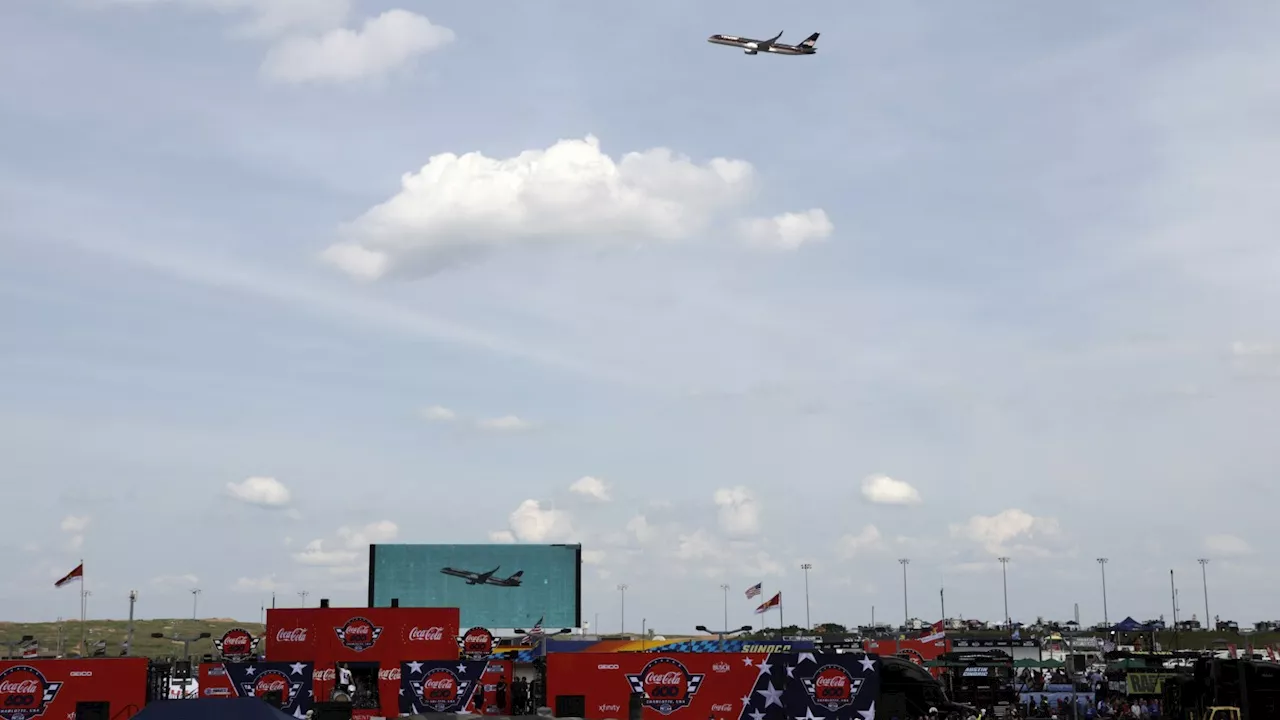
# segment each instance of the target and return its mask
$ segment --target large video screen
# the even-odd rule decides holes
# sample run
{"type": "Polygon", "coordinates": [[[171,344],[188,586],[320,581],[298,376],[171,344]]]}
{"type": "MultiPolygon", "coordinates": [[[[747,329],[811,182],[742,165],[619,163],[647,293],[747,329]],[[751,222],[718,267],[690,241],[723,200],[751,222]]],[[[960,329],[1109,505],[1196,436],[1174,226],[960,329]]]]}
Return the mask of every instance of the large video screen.
{"type": "Polygon", "coordinates": [[[368,601],[371,607],[387,607],[393,598],[398,599],[401,607],[456,607],[460,609],[462,627],[528,628],[542,619],[547,630],[581,626],[581,545],[531,545],[495,544],[439,545],[378,544],[370,546],[368,601]]]}

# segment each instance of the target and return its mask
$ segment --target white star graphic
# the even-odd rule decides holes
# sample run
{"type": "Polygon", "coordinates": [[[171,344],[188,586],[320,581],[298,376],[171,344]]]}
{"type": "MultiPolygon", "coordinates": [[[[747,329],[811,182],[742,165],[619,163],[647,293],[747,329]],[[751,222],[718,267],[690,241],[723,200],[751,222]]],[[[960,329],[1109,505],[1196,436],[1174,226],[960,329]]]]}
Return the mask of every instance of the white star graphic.
{"type": "Polygon", "coordinates": [[[779,707],[783,707],[780,699],[783,691],[780,689],[776,689],[769,686],[764,689],[755,691],[766,699],[764,707],[766,708],[776,703],[779,707]]]}
{"type": "Polygon", "coordinates": [[[423,663],[414,661],[408,663],[409,669],[410,674],[420,673],[422,669],[423,663]]]}
{"type": "Polygon", "coordinates": [[[812,708],[807,708],[805,716],[797,717],[796,716],[795,720],[825,720],[825,716],[815,716],[812,712],[812,708]]]}
{"type": "Polygon", "coordinates": [[[794,678],[794,674],[795,666],[789,666],[789,665],[785,667],[786,673],[788,678],[794,678]]]}
{"type": "Polygon", "coordinates": [[[743,659],[743,663],[744,667],[749,666],[753,664],[752,659],[748,656],[744,656],[743,659]]]}
{"type": "Polygon", "coordinates": [[[876,711],[875,710],[875,704],[873,701],[868,711],[857,711],[862,717],[863,720],[875,720],[876,711]]]}
{"type": "Polygon", "coordinates": [[[859,662],[862,666],[862,669],[869,672],[874,672],[874,661],[870,659],[868,655],[863,655],[859,662]]]}
{"type": "Polygon", "coordinates": [[[817,663],[814,654],[810,652],[803,652],[798,654],[797,666],[801,664],[806,660],[817,663]]]}
{"type": "Polygon", "coordinates": [[[251,666],[247,668],[246,669],[246,674],[251,675],[252,675],[256,672],[256,668],[252,666],[251,666]]]}
{"type": "Polygon", "coordinates": [[[747,714],[753,720],[764,720],[765,714],[757,710],[747,714]]]}
{"type": "Polygon", "coordinates": [[[762,659],[755,667],[757,667],[760,675],[765,675],[771,673],[770,665],[762,659]]]}
{"type": "Polygon", "coordinates": [[[306,667],[304,663],[290,663],[291,674],[302,674],[306,667]]]}
{"type": "Polygon", "coordinates": [[[457,672],[461,673],[465,673],[467,669],[465,664],[459,663],[457,667],[456,668],[457,672]]]}
{"type": "Polygon", "coordinates": [[[749,706],[751,698],[749,693],[741,698],[741,702],[743,703],[744,707],[749,706]]]}
{"type": "Polygon", "coordinates": [[[404,688],[402,687],[401,687],[398,692],[398,695],[402,697],[403,697],[404,692],[404,688]]]}

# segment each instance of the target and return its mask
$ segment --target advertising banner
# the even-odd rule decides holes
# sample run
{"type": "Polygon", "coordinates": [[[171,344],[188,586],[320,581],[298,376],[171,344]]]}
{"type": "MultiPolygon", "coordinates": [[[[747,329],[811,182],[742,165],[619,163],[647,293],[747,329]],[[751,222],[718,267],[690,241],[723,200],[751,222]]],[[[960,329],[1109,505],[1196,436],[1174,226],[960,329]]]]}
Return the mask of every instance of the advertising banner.
{"type": "Polygon", "coordinates": [[[632,692],[641,694],[646,720],[726,718],[780,716],[834,720],[861,720],[874,717],[875,703],[880,690],[878,657],[862,654],[798,653],[681,653],[659,654],[597,653],[552,654],[547,657],[548,704],[555,709],[558,698],[583,701],[583,718],[594,719],[625,717],[632,692]]]}
{"type": "Polygon", "coordinates": [[[357,662],[381,662],[393,667],[406,658],[426,657],[436,660],[449,660],[458,658],[459,614],[457,608],[313,608],[309,609],[275,609],[267,611],[266,656],[271,661],[312,661],[322,666],[338,661],[357,662]]]}
{"type": "Polygon", "coordinates": [[[369,607],[385,607],[396,598],[402,607],[459,607],[462,626],[507,629],[528,629],[540,621],[548,631],[581,626],[581,545],[474,544],[470,545],[433,545],[377,544],[370,547],[369,607]]]}
{"type": "Polygon", "coordinates": [[[110,717],[125,716],[138,712],[146,703],[147,678],[149,661],[145,658],[104,658],[100,659],[0,661],[0,720],[62,720],[75,717],[77,702],[108,702],[110,717]],[[132,706],[133,712],[125,712],[132,706]]]}
{"type": "Polygon", "coordinates": [[[280,708],[286,713],[300,717],[313,706],[313,665],[309,662],[219,662],[215,663],[202,663],[199,667],[200,696],[206,698],[252,697],[262,699],[270,692],[279,692],[281,701],[280,708]]]}
{"type": "Polygon", "coordinates": [[[398,692],[399,714],[442,713],[509,714],[511,707],[512,664],[507,660],[475,661],[466,660],[454,662],[420,661],[400,663],[400,685],[398,692]],[[504,695],[499,706],[498,696],[499,682],[504,685],[504,695]]]}
{"type": "Polygon", "coordinates": [[[1173,675],[1165,673],[1128,673],[1125,680],[1125,690],[1128,695],[1161,695],[1163,691],[1163,684],[1165,679],[1173,675]]]}

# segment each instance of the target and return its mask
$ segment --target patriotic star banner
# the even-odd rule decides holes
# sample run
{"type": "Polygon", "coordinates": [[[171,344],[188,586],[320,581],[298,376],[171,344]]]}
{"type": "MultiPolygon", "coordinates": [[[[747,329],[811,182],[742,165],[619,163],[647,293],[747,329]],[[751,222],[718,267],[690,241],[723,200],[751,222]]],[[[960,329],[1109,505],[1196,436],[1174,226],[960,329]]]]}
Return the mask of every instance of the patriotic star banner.
{"type": "Polygon", "coordinates": [[[558,696],[581,696],[584,702],[583,717],[593,720],[625,717],[632,692],[641,694],[645,720],[684,719],[691,720],[875,720],[880,687],[880,663],[877,655],[800,653],[672,653],[668,654],[596,653],[550,654],[547,659],[548,704],[554,708],[558,696]]]}
{"type": "Polygon", "coordinates": [[[512,698],[512,665],[510,661],[498,660],[462,660],[458,661],[413,661],[400,663],[399,709],[401,714],[450,713],[474,710],[475,699],[483,697],[483,710],[489,714],[510,714],[512,698]],[[499,681],[506,684],[506,692],[501,707],[497,702],[497,688],[499,681]],[[477,691],[483,686],[483,694],[477,691]]]}
{"type": "Polygon", "coordinates": [[[199,668],[200,696],[205,698],[228,697],[253,697],[262,698],[269,692],[279,692],[282,700],[280,710],[297,718],[304,718],[315,702],[313,681],[314,665],[310,662],[219,662],[215,663],[202,663],[199,668]]]}

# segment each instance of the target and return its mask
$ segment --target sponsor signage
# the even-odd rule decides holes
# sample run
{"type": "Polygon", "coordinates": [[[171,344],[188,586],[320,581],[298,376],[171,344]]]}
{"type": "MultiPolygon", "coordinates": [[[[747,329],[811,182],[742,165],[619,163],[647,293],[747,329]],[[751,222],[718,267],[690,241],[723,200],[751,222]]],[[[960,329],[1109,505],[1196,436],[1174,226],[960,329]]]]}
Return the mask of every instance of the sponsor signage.
{"type": "Polygon", "coordinates": [[[124,707],[131,704],[140,707],[146,703],[147,658],[100,658],[96,659],[76,659],[0,661],[0,720],[62,720],[75,717],[77,703],[84,701],[108,701],[114,706],[124,707]]]}
{"type": "Polygon", "coordinates": [[[483,627],[474,627],[466,631],[462,638],[462,651],[465,657],[472,659],[483,659],[492,654],[495,642],[492,632],[483,627]]]}

